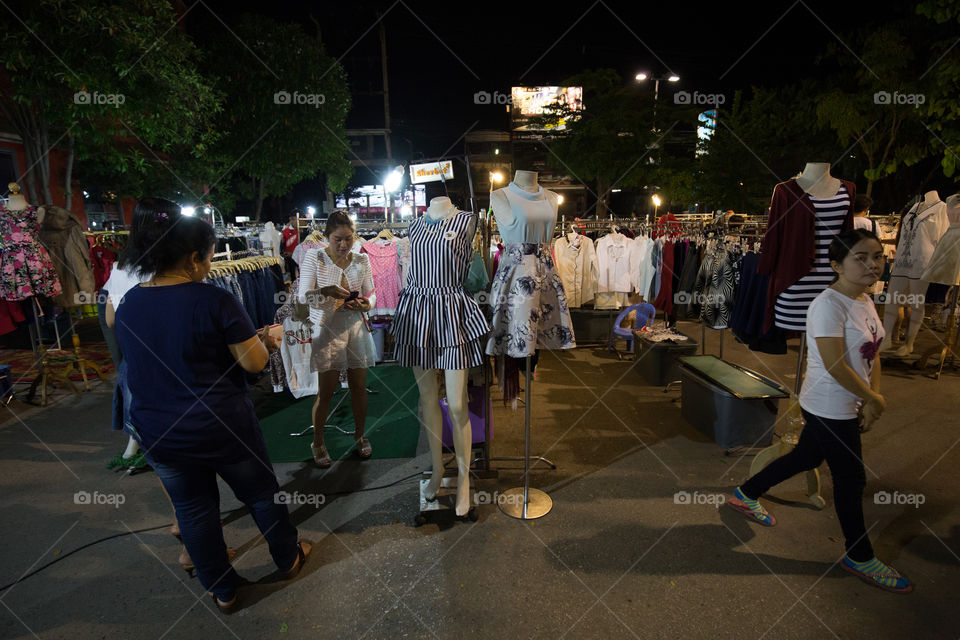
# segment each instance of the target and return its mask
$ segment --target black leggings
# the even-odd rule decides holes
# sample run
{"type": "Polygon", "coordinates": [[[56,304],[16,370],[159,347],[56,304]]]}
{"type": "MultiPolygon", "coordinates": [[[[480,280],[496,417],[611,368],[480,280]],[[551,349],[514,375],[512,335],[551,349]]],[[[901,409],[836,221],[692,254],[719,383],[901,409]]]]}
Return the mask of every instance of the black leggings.
{"type": "Polygon", "coordinates": [[[741,486],[741,490],[748,498],[757,499],[772,487],[797,474],[817,468],[825,459],[829,467],[833,478],[835,509],[843,532],[848,558],[858,562],[868,561],[875,556],[865,529],[862,501],[866,480],[863,461],[858,419],[839,420],[820,417],[803,410],[806,426],[802,431],[797,446],[789,453],[775,460],[741,486]]]}

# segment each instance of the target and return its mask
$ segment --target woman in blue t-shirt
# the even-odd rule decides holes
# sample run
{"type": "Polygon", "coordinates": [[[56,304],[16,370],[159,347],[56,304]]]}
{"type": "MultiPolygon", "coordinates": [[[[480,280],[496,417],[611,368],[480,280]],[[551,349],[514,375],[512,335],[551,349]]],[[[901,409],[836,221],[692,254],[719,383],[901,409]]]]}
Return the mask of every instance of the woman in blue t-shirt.
{"type": "Polygon", "coordinates": [[[841,563],[843,568],[872,585],[889,591],[904,593],[912,590],[912,584],[894,569],[875,557],[865,526],[862,501],[866,480],[860,435],[879,418],[887,404],[880,392],[880,362],[876,355],[885,331],[872,301],[866,293],[876,282],[883,269],[884,249],[875,234],[865,229],[851,229],[836,235],[829,247],[830,266],[836,273],[836,281],[814,299],[807,312],[806,329],[808,344],[807,368],[798,400],[806,423],[799,440],[792,451],[774,461],[735,490],[728,504],[764,526],[773,526],[777,520],[759,503],[758,498],[770,488],[799,473],[814,469],[826,460],[832,474],[834,487],[834,505],[845,540],[846,553],[841,563]]]}
{"type": "Polygon", "coordinates": [[[249,510],[266,540],[274,561],[285,577],[296,575],[310,550],[309,542],[300,542],[285,505],[274,498],[280,491],[247,390],[245,372],[259,373],[268,363],[268,351],[278,347],[265,329],[256,332],[242,306],[230,292],[202,282],[210,270],[216,236],[211,226],[202,220],[179,215],[179,207],[170,201],[168,211],[160,210],[131,237],[138,271],[153,277],[128,291],[116,311],[115,331],[124,360],[124,381],[131,394],[125,416],[127,430],[137,439],[175,507],[183,541],[204,587],[211,593],[220,609],[230,613],[238,604],[237,588],[244,582],[230,565],[222,532],[216,476],[220,476],[249,510]]]}

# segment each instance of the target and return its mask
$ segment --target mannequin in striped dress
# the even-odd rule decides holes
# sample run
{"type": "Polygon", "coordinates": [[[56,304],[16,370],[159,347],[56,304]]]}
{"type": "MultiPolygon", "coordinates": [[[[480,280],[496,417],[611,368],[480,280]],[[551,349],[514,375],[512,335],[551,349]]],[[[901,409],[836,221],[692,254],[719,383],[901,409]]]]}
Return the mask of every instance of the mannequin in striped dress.
{"type": "Polygon", "coordinates": [[[477,219],[474,214],[458,210],[447,197],[432,198],[426,214],[410,223],[411,265],[406,287],[401,291],[391,332],[395,338],[395,352],[399,365],[412,367],[420,392],[420,414],[427,432],[431,451],[432,475],[425,494],[428,499],[434,500],[440,488],[444,472],[442,457],[442,419],[436,370],[443,371],[454,445],[458,466],[456,514],[463,517],[470,510],[469,467],[472,437],[468,407],[467,385],[469,368],[482,364],[483,357],[480,341],[490,328],[477,303],[463,288],[473,255],[472,245],[477,219]]]}

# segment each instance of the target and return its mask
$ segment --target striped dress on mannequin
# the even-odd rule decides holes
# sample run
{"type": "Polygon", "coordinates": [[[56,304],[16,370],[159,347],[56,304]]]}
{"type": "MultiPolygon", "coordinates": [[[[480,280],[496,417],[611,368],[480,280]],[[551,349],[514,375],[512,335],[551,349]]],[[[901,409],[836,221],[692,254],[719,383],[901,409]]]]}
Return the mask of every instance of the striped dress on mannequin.
{"type": "Polygon", "coordinates": [[[483,357],[480,340],[490,329],[476,301],[463,288],[473,256],[472,237],[468,237],[474,218],[473,213],[458,211],[435,222],[425,216],[418,218],[410,224],[411,265],[406,286],[400,293],[395,318],[390,330],[394,337],[396,358],[401,366],[451,370],[464,369],[482,364],[483,357]]]}
{"type": "Polygon", "coordinates": [[[834,273],[830,265],[828,254],[829,246],[833,239],[841,230],[850,206],[850,196],[842,183],[836,195],[826,198],[809,197],[815,209],[815,256],[811,271],[778,296],[775,305],[775,325],[783,329],[801,331],[805,331],[807,311],[812,301],[834,281],[834,273]]]}

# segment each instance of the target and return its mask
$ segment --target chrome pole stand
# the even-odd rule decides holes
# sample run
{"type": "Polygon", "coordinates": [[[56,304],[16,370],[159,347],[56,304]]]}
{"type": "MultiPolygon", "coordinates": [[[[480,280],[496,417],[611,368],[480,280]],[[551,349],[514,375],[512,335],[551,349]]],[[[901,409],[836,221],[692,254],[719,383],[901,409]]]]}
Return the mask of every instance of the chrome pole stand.
{"type": "Polygon", "coordinates": [[[526,520],[533,520],[544,516],[551,511],[553,504],[552,500],[546,492],[530,487],[529,477],[531,456],[530,451],[531,445],[530,430],[531,392],[532,386],[530,360],[530,355],[525,358],[525,434],[524,481],[523,486],[507,490],[498,496],[498,506],[504,514],[517,519],[526,520]]]}
{"type": "MultiPolygon", "coordinates": [[[[349,395],[350,393],[349,389],[347,389],[346,393],[343,394],[334,407],[328,414],[328,419],[337,411],[349,395]]],[[[299,437],[305,435],[314,431],[315,426],[312,424],[299,432],[294,432],[289,434],[289,437],[299,437]]],[[[329,424],[325,424],[324,429],[335,429],[345,434],[350,435],[354,434],[354,431],[348,431],[343,429],[337,425],[329,424]]]]}

